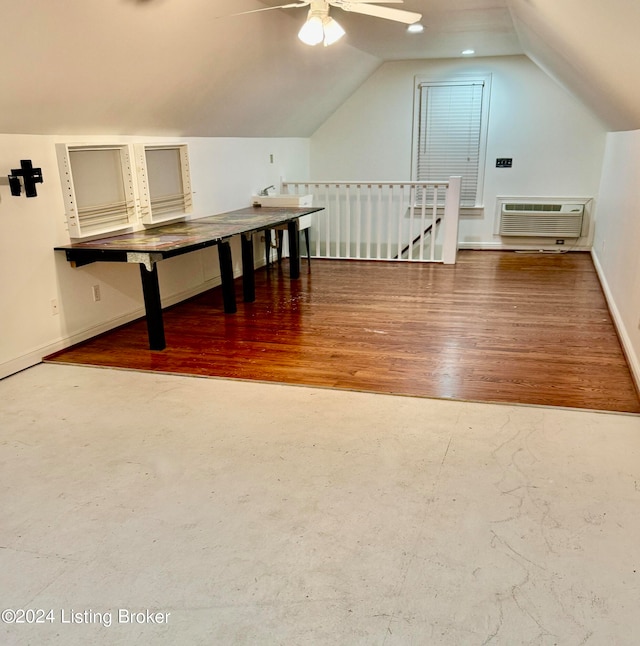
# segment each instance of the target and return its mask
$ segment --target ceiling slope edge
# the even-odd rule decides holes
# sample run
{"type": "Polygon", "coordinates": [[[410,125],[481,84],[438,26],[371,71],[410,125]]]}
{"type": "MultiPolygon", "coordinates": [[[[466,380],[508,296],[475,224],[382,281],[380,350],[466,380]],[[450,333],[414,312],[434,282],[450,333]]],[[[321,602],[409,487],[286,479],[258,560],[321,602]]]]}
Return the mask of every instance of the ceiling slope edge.
{"type": "MultiPolygon", "coordinates": [[[[510,9],[515,27],[525,54],[549,76],[588,108],[602,123],[608,131],[624,131],[640,129],[640,91],[632,79],[638,77],[636,72],[629,78],[628,71],[631,64],[627,55],[622,61],[604,32],[593,31],[593,25],[584,25],[567,30],[567,20],[558,20],[551,11],[542,11],[550,5],[544,0],[538,0],[535,7],[527,0],[511,0],[510,9]],[[614,60],[601,65],[602,49],[609,49],[609,58],[614,50],[614,60]],[[579,39],[574,35],[577,28],[581,33],[579,39]]],[[[625,20],[623,13],[616,17],[621,26],[625,20]]],[[[587,12],[593,9],[582,4],[582,11],[587,12]]],[[[620,38],[623,32],[617,31],[620,38]]],[[[596,24],[598,19],[593,15],[596,24]]]]}

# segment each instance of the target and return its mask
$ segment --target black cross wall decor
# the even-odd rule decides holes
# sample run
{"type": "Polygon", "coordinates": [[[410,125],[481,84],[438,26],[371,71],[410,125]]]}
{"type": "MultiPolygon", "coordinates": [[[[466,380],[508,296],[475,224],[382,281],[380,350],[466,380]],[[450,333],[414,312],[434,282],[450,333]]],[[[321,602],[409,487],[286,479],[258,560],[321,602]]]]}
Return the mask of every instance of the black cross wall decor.
{"type": "Polygon", "coordinates": [[[21,196],[21,187],[20,178],[22,176],[26,197],[33,197],[37,196],[36,183],[42,183],[43,181],[41,168],[33,168],[32,160],[21,160],[21,169],[11,169],[11,173],[8,177],[12,196],[21,196]]]}

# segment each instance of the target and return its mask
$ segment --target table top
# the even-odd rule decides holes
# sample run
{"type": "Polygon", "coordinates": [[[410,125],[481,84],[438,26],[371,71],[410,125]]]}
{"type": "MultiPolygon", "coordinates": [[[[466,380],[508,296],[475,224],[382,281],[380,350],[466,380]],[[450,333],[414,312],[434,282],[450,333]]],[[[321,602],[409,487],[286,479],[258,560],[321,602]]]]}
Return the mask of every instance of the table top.
{"type": "Polygon", "coordinates": [[[55,250],[78,251],[157,253],[165,255],[178,251],[212,245],[239,234],[253,232],[276,227],[307,214],[319,211],[322,207],[249,207],[220,214],[158,226],[144,230],[85,241],[55,247],[55,250]]]}

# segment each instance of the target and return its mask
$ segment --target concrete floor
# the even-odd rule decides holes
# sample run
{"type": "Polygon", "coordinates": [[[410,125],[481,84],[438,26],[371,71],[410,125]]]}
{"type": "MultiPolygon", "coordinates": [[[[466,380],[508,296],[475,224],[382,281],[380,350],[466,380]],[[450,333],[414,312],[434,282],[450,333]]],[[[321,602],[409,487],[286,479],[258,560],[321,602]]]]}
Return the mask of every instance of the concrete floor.
{"type": "Polygon", "coordinates": [[[640,643],[640,417],[534,407],[465,403],[59,365],[40,365],[0,382],[0,451],[2,519],[0,529],[0,608],[42,610],[42,615],[3,613],[0,644],[304,645],[631,645],[640,643]]]}

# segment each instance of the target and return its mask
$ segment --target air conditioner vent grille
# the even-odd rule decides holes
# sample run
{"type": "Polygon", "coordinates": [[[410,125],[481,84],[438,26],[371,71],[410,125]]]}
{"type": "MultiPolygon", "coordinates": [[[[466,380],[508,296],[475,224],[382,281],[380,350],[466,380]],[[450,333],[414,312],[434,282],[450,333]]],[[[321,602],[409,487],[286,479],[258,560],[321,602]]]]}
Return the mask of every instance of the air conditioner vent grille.
{"type": "Polygon", "coordinates": [[[504,211],[519,211],[542,212],[559,212],[562,208],[562,204],[533,204],[511,203],[503,204],[504,211]]]}
{"type": "Polygon", "coordinates": [[[502,203],[499,234],[503,236],[536,237],[577,238],[581,236],[584,212],[584,206],[580,204],[548,203],[502,203]]]}

